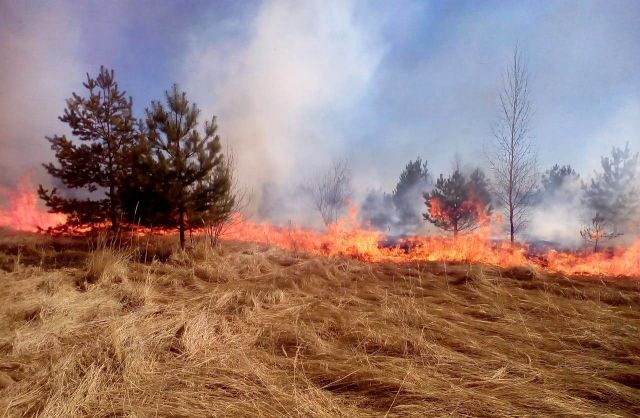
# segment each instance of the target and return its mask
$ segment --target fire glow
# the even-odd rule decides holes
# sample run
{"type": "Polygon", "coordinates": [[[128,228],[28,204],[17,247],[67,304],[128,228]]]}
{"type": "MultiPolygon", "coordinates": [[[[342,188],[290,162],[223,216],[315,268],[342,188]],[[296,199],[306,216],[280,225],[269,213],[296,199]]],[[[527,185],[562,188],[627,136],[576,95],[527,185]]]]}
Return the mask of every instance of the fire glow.
{"type": "MultiPolygon", "coordinates": [[[[360,226],[357,209],[351,208],[348,214],[322,231],[292,225],[284,227],[245,219],[239,214],[235,214],[222,239],[272,245],[281,249],[329,257],[336,256],[349,257],[372,262],[396,262],[429,261],[479,263],[507,268],[523,266],[530,266],[550,271],[573,275],[597,275],[640,278],[640,240],[625,248],[617,248],[607,253],[561,252],[550,250],[535,257],[528,256],[526,246],[513,247],[507,242],[498,242],[491,240],[491,226],[499,221],[496,216],[472,233],[459,234],[456,239],[438,236],[418,236],[403,238],[390,245],[382,245],[386,238],[384,234],[374,229],[360,226]]],[[[63,224],[66,220],[66,215],[47,213],[38,207],[36,195],[29,186],[30,182],[25,178],[16,191],[0,189],[0,194],[8,203],[5,208],[0,208],[0,226],[20,231],[36,232],[63,224]]]]}
{"type": "Polygon", "coordinates": [[[495,242],[490,239],[490,224],[471,233],[458,235],[455,240],[447,237],[433,236],[418,236],[401,239],[390,246],[379,245],[384,241],[385,235],[378,231],[360,227],[356,209],[351,209],[348,215],[322,232],[294,226],[288,227],[277,227],[267,223],[257,223],[237,217],[225,234],[225,239],[268,244],[292,251],[296,251],[325,256],[345,256],[373,262],[388,261],[392,262],[431,261],[479,263],[507,268],[525,266],[531,266],[550,271],[573,275],[598,275],[640,278],[640,240],[626,248],[617,248],[611,254],[560,252],[550,250],[534,259],[527,256],[527,249],[524,245],[514,248],[507,242],[495,242]]]}
{"type": "Polygon", "coordinates": [[[0,187],[0,197],[5,203],[5,208],[0,207],[0,227],[6,227],[18,231],[35,232],[60,225],[65,223],[67,219],[66,215],[50,213],[44,211],[38,207],[38,198],[34,192],[29,178],[25,177],[20,182],[16,190],[11,190],[6,188],[0,187]]]}

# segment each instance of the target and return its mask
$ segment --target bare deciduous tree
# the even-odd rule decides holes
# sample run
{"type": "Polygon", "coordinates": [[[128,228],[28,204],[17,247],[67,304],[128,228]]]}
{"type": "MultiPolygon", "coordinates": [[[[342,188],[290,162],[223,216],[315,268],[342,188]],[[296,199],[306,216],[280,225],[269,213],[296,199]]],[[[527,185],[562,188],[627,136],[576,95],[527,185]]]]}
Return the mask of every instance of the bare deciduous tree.
{"type": "Polygon", "coordinates": [[[335,160],[327,171],[312,184],[311,192],[314,204],[320,213],[324,223],[328,225],[336,222],[340,214],[347,206],[350,193],[350,172],[347,160],[335,160]]]}
{"type": "Polygon", "coordinates": [[[596,213],[594,219],[593,217],[591,226],[586,226],[580,230],[580,234],[585,241],[586,242],[590,242],[594,244],[593,252],[596,253],[598,250],[598,245],[600,241],[605,240],[610,240],[618,237],[622,235],[621,233],[613,232],[607,232],[607,225],[604,218],[598,213],[596,213]]]}
{"type": "Polygon", "coordinates": [[[537,178],[537,162],[536,153],[530,139],[530,126],[531,106],[529,97],[528,74],[520,51],[516,48],[513,54],[513,58],[504,76],[502,89],[499,96],[499,115],[498,120],[494,127],[495,147],[489,159],[490,165],[493,172],[495,192],[505,212],[509,225],[510,239],[513,244],[516,235],[526,224],[530,201],[535,189],[537,178]]]}

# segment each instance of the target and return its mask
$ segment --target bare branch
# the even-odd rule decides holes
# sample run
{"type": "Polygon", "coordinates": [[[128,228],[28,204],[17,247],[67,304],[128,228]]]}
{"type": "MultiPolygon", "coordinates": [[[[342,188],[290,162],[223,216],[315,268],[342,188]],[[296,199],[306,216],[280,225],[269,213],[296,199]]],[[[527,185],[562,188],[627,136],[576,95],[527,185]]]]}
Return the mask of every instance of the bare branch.
{"type": "Polygon", "coordinates": [[[313,201],[322,218],[325,225],[336,223],[341,212],[347,206],[350,193],[350,172],[347,160],[336,160],[332,164],[328,171],[324,174],[312,185],[311,190],[313,201]]]}
{"type": "Polygon", "coordinates": [[[499,95],[498,117],[493,127],[494,143],[494,151],[489,157],[489,164],[493,173],[495,190],[498,201],[502,206],[509,224],[510,240],[514,242],[516,233],[520,232],[526,224],[527,220],[529,202],[534,192],[537,181],[537,160],[535,150],[530,140],[530,123],[532,111],[529,96],[529,87],[527,69],[519,49],[515,48],[511,62],[502,78],[502,85],[499,95]]]}

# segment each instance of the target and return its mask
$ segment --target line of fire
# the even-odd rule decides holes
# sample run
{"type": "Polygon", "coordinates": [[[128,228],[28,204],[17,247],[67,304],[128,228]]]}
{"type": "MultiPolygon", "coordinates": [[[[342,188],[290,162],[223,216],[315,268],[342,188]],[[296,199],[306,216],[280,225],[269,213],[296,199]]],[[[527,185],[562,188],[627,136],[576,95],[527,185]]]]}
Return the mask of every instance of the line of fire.
{"type": "MultiPolygon", "coordinates": [[[[515,50],[506,71],[499,97],[498,117],[493,130],[493,146],[487,157],[488,174],[456,159],[450,173],[433,177],[426,162],[420,158],[408,162],[394,190],[388,193],[371,191],[357,202],[351,184],[351,169],[347,160],[337,160],[324,172],[300,186],[298,194],[288,199],[308,199],[310,211],[316,214],[319,226],[300,225],[293,219],[279,223],[248,216],[251,197],[239,184],[235,161],[243,156],[222,148],[215,117],[198,126],[200,111],[175,84],[166,94],[165,100],[152,102],[143,119],[133,117],[132,102],[117,85],[114,72],[103,67],[95,78],[88,74],[83,93],[73,93],[60,120],[70,128],[71,138],[64,135],[47,137],[57,161],[43,165],[59,188],[35,187],[27,175],[15,188],[0,188],[5,203],[0,212],[0,225],[14,230],[56,235],[91,235],[101,230],[131,234],[178,234],[181,249],[193,242],[194,237],[206,237],[212,246],[223,240],[262,243],[286,250],[330,257],[340,256],[369,261],[413,262],[418,261],[480,263],[502,267],[528,266],[571,275],[593,275],[640,278],[640,240],[636,239],[640,225],[640,164],[637,149],[614,147],[610,156],[603,156],[601,167],[591,178],[582,179],[570,165],[555,165],[542,173],[537,165],[534,144],[529,137],[530,112],[528,76],[521,51],[515,50]],[[560,202],[582,216],[582,227],[574,230],[571,243],[537,239],[527,231],[529,220],[560,202]],[[49,207],[46,211],[38,197],[49,207]]],[[[264,191],[258,199],[266,200],[270,194],[264,191]]]]}

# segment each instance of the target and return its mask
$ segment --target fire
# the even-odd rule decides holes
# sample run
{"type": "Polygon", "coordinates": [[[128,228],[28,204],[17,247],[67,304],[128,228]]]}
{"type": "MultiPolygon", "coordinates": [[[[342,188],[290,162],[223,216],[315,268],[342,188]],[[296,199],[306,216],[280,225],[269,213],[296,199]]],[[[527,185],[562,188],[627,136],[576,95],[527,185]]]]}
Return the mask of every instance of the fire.
{"type": "MultiPolygon", "coordinates": [[[[626,249],[618,249],[612,254],[550,251],[536,258],[528,257],[526,246],[512,246],[507,242],[493,242],[490,237],[491,225],[486,224],[471,233],[461,234],[455,239],[436,236],[425,236],[405,238],[390,246],[381,246],[384,236],[381,232],[360,226],[357,219],[357,209],[351,208],[348,215],[329,227],[323,232],[294,226],[284,227],[274,226],[268,223],[257,223],[243,218],[238,214],[225,234],[225,239],[268,244],[287,250],[296,251],[325,256],[346,256],[374,262],[381,261],[401,262],[418,261],[435,261],[479,263],[503,267],[527,266],[572,275],[596,275],[633,277],[640,278],[640,240],[626,249]]],[[[490,220],[494,227],[499,218],[495,216],[490,220]]]]}
{"type": "Polygon", "coordinates": [[[268,223],[258,223],[244,219],[241,215],[237,214],[229,229],[225,231],[224,238],[230,240],[254,242],[272,245],[288,250],[297,251],[326,256],[346,256],[375,261],[383,260],[389,250],[379,246],[379,242],[383,239],[383,234],[378,231],[360,227],[356,208],[351,208],[347,216],[339,219],[337,223],[328,226],[325,232],[291,225],[286,227],[274,226],[268,223]]]}
{"type": "Polygon", "coordinates": [[[627,248],[615,248],[613,255],[598,253],[592,253],[587,255],[577,256],[571,254],[551,251],[547,255],[548,264],[547,268],[551,270],[558,271],[568,274],[585,274],[615,276],[631,276],[640,278],[640,239],[627,248]]]}
{"type": "MultiPolygon", "coordinates": [[[[503,267],[527,266],[570,275],[588,275],[619,276],[640,278],[640,239],[626,248],[619,248],[607,253],[561,252],[551,250],[534,258],[527,255],[527,248],[523,246],[512,247],[508,242],[497,242],[491,239],[492,231],[501,220],[495,215],[486,220],[482,220],[478,229],[468,233],[460,233],[455,239],[441,236],[418,236],[401,239],[391,245],[381,245],[386,236],[380,231],[361,225],[356,208],[351,208],[347,215],[322,231],[293,225],[277,226],[264,222],[256,222],[246,219],[240,214],[236,214],[224,234],[224,239],[273,245],[285,250],[302,252],[316,255],[349,257],[372,262],[386,261],[393,262],[428,261],[479,263],[503,267]]],[[[24,179],[15,192],[0,187],[0,196],[8,203],[4,209],[0,209],[0,226],[22,231],[36,231],[59,225],[66,221],[66,215],[47,213],[38,207],[36,195],[28,179],[24,179]]],[[[148,233],[148,229],[139,229],[136,233],[148,233]]]]}
{"type": "Polygon", "coordinates": [[[40,229],[45,229],[65,223],[67,219],[65,215],[61,214],[48,213],[38,207],[38,199],[29,178],[25,177],[20,182],[16,190],[10,190],[6,188],[0,187],[0,199],[5,201],[5,208],[0,207],[0,227],[5,227],[20,231],[36,232],[40,229]]]}
{"type": "Polygon", "coordinates": [[[297,227],[277,227],[267,223],[257,223],[244,219],[239,214],[232,226],[225,234],[225,239],[250,242],[255,242],[272,245],[288,250],[298,251],[325,256],[347,256],[372,261],[391,261],[396,262],[425,260],[430,261],[439,261],[484,263],[509,267],[530,264],[525,255],[525,248],[512,248],[507,243],[493,244],[489,238],[489,229],[485,227],[473,233],[460,235],[455,239],[433,236],[403,238],[391,246],[381,246],[384,236],[381,232],[360,226],[357,220],[357,211],[352,207],[348,216],[331,225],[323,232],[297,227]]]}

